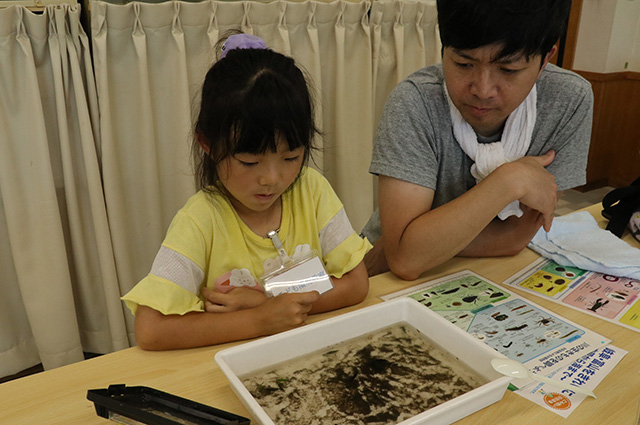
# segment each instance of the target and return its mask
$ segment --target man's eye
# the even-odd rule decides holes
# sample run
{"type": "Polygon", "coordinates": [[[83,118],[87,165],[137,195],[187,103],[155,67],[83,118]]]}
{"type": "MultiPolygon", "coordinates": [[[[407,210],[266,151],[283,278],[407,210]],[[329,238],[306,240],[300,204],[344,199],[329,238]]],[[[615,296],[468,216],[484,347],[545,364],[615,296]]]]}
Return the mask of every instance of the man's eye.
{"type": "Polygon", "coordinates": [[[518,69],[502,68],[502,72],[506,74],[515,74],[521,70],[518,69]]]}
{"type": "Polygon", "coordinates": [[[472,65],[468,63],[460,62],[455,62],[455,65],[458,67],[463,69],[470,68],[472,65]]]}

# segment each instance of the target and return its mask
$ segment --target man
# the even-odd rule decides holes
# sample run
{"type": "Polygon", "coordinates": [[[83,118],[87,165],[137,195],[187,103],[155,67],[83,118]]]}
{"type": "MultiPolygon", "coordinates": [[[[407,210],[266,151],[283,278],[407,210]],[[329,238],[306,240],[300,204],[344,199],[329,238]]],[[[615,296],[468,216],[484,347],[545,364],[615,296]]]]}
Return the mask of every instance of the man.
{"type": "Polygon", "coordinates": [[[548,63],[556,52],[555,44],[565,28],[571,5],[571,0],[437,0],[438,20],[442,46],[442,64],[421,69],[399,84],[389,97],[377,131],[370,172],[379,175],[379,211],[374,213],[362,233],[376,244],[365,259],[371,276],[390,269],[401,278],[409,280],[455,256],[496,256],[513,255],[523,250],[541,227],[549,231],[558,191],[584,184],[592,118],[593,96],[589,83],[576,74],[548,63]]]}

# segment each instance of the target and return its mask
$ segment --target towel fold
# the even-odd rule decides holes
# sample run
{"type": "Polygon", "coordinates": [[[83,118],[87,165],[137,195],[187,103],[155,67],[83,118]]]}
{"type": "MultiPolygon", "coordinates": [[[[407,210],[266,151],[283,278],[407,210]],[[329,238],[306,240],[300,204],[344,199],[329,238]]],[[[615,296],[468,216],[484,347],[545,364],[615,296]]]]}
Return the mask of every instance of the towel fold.
{"type": "Polygon", "coordinates": [[[631,246],[608,231],[600,228],[591,214],[585,210],[560,217],[554,218],[550,231],[546,233],[542,227],[529,244],[529,247],[544,257],[552,260],[561,265],[577,267],[584,270],[597,272],[610,275],[640,280],[640,250],[631,246]]]}
{"type": "MultiPolygon", "coordinates": [[[[478,183],[501,165],[525,156],[531,143],[531,139],[537,116],[537,91],[535,83],[526,99],[507,117],[500,141],[492,143],[479,143],[475,131],[463,117],[451,99],[445,83],[444,90],[449,106],[454,136],[463,151],[475,162],[469,170],[478,183]]],[[[514,201],[497,214],[502,221],[513,215],[521,218],[523,214],[518,201],[514,201]]]]}

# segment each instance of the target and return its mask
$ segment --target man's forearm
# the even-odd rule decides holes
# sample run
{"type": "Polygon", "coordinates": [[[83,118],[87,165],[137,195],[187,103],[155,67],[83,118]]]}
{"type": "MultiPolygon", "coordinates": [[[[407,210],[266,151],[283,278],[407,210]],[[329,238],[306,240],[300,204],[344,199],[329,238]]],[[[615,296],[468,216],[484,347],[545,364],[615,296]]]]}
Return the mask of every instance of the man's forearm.
{"type": "Polygon", "coordinates": [[[484,257],[507,256],[515,255],[524,249],[542,225],[542,218],[540,213],[536,211],[525,209],[524,215],[519,218],[513,216],[504,221],[498,219],[494,219],[473,241],[457,254],[458,256],[469,257],[484,257]]]}
{"type": "Polygon", "coordinates": [[[455,256],[471,244],[484,230],[492,221],[499,211],[513,199],[512,195],[502,188],[494,186],[488,182],[482,182],[466,193],[444,205],[428,211],[411,221],[395,244],[391,244],[385,239],[385,251],[391,270],[403,279],[412,280],[418,277],[421,273],[434,267],[455,256]]]}
{"type": "Polygon", "coordinates": [[[539,157],[527,157],[500,167],[466,193],[437,208],[421,213],[412,218],[408,212],[398,211],[397,205],[404,205],[402,198],[411,199],[405,193],[398,197],[391,189],[384,193],[392,202],[382,203],[380,208],[385,244],[384,249],[390,269],[402,279],[414,280],[423,272],[432,268],[457,255],[476,256],[490,256],[514,254],[525,247],[541,225],[550,228],[555,204],[557,187],[554,182],[554,177],[542,168],[552,160],[553,154],[539,157]],[[501,223],[492,224],[495,217],[503,208],[514,200],[519,200],[523,211],[528,211],[522,219],[511,218],[501,223]]]}

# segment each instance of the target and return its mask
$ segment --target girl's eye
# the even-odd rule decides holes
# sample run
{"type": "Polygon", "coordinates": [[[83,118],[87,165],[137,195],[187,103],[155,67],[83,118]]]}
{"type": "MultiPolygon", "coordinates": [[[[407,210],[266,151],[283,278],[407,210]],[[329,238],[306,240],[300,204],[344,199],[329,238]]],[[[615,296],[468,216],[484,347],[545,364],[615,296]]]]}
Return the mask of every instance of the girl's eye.
{"type": "Polygon", "coordinates": [[[286,156],[285,161],[294,162],[299,161],[297,160],[301,157],[298,155],[291,157],[287,157],[286,156]]]}
{"type": "Polygon", "coordinates": [[[248,167],[249,167],[253,166],[257,164],[257,162],[250,162],[246,161],[238,160],[243,166],[248,167]]]}

